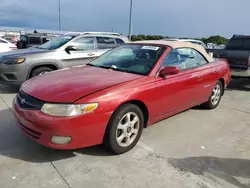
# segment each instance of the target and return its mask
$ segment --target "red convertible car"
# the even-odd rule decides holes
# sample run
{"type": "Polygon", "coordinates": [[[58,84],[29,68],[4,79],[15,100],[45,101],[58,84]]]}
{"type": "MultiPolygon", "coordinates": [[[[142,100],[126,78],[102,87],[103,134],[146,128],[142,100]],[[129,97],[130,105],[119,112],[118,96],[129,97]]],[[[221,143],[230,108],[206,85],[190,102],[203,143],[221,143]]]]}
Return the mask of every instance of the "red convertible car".
{"type": "Polygon", "coordinates": [[[225,60],[215,60],[206,53],[205,49],[198,45],[184,42],[168,41],[139,41],[122,45],[107,52],[87,65],[60,70],[32,78],[23,84],[13,102],[13,107],[18,125],[25,134],[42,145],[57,149],[74,149],[103,144],[114,154],[120,154],[128,151],[134,147],[140,138],[144,128],[168,117],[198,105],[201,105],[209,109],[213,109],[217,107],[226,87],[229,83],[231,76],[228,64],[225,60]]]}

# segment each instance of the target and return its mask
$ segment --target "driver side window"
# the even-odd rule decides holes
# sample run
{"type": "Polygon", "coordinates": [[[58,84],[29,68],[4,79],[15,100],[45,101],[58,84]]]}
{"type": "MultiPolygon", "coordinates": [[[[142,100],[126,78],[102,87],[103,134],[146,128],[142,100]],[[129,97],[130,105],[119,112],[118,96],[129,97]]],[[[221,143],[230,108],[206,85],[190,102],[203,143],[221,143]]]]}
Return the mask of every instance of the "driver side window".
{"type": "Polygon", "coordinates": [[[92,37],[83,37],[78,39],[77,39],[71,43],[73,44],[71,45],[75,46],[77,51],[93,50],[94,50],[94,38],[92,37]]]}
{"type": "Polygon", "coordinates": [[[191,69],[207,63],[207,62],[203,56],[200,53],[193,49],[189,48],[177,48],[179,49],[174,49],[168,54],[164,60],[163,59],[162,66],[163,68],[167,66],[176,66],[181,70],[191,69]]]}
{"type": "Polygon", "coordinates": [[[162,63],[162,68],[164,68],[168,66],[177,66],[180,70],[180,55],[177,50],[178,49],[173,49],[172,51],[171,49],[171,53],[170,51],[165,58],[162,63]]]}

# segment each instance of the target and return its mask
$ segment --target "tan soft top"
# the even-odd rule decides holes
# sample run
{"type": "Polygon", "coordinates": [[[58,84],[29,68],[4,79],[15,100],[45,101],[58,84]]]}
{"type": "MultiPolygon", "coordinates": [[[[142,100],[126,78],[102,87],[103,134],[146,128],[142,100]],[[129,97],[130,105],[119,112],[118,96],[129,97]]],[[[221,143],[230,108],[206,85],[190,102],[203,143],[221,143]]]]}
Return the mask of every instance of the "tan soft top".
{"type": "Polygon", "coordinates": [[[198,51],[210,62],[214,61],[214,60],[206,51],[203,47],[197,44],[189,43],[191,42],[174,41],[155,40],[149,40],[145,41],[141,41],[131,42],[133,43],[144,44],[148,44],[161,45],[168,46],[174,49],[177,48],[192,48],[198,51]]]}

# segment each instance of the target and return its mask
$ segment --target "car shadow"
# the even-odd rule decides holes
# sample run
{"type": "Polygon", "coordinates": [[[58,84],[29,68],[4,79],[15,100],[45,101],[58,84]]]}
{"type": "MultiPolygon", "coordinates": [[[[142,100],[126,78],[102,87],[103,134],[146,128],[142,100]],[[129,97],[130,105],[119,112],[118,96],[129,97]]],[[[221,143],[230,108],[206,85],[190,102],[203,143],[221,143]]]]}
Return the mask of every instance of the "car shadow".
{"type": "Polygon", "coordinates": [[[18,92],[20,88],[20,86],[8,86],[0,84],[0,93],[2,93],[13,94],[18,92]]]}
{"type": "Polygon", "coordinates": [[[236,177],[243,178],[250,178],[250,160],[245,159],[225,158],[220,158],[208,156],[204,156],[200,157],[191,157],[179,159],[173,158],[169,158],[168,161],[170,165],[177,169],[181,171],[188,172],[198,175],[203,175],[206,173],[208,173],[216,177],[241,188],[250,188],[250,184],[246,184],[239,181],[236,177]]]}
{"type": "Polygon", "coordinates": [[[232,91],[233,90],[246,91],[250,91],[250,79],[234,79],[228,84],[230,85],[228,85],[226,90],[232,91]]]}
{"type": "Polygon", "coordinates": [[[202,110],[207,110],[207,111],[211,109],[208,109],[202,106],[203,105],[197,105],[199,106],[195,106],[190,109],[191,110],[199,110],[197,111],[202,110]]]}
{"type": "Polygon", "coordinates": [[[44,147],[38,144],[29,138],[16,126],[13,113],[12,114],[11,109],[0,110],[0,155],[9,158],[17,159],[28,162],[38,163],[51,162],[55,161],[74,157],[78,154],[88,155],[93,156],[112,156],[112,154],[107,151],[101,146],[96,146],[87,148],[72,150],[56,150],[44,147]]]}

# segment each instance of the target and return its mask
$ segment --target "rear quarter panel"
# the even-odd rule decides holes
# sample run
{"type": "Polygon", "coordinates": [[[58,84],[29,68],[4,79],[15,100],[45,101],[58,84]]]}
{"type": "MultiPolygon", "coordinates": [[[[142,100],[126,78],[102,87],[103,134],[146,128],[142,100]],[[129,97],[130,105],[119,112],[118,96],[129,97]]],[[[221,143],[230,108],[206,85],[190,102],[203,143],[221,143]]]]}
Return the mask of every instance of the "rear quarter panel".
{"type": "Polygon", "coordinates": [[[211,69],[212,73],[214,73],[215,82],[216,81],[220,79],[223,79],[224,83],[224,88],[226,88],[229,83],[231,79],[231,72],[229,66],[229,65],[226,59],[218,59],[213,62],[211,62],[211,69]]]}

